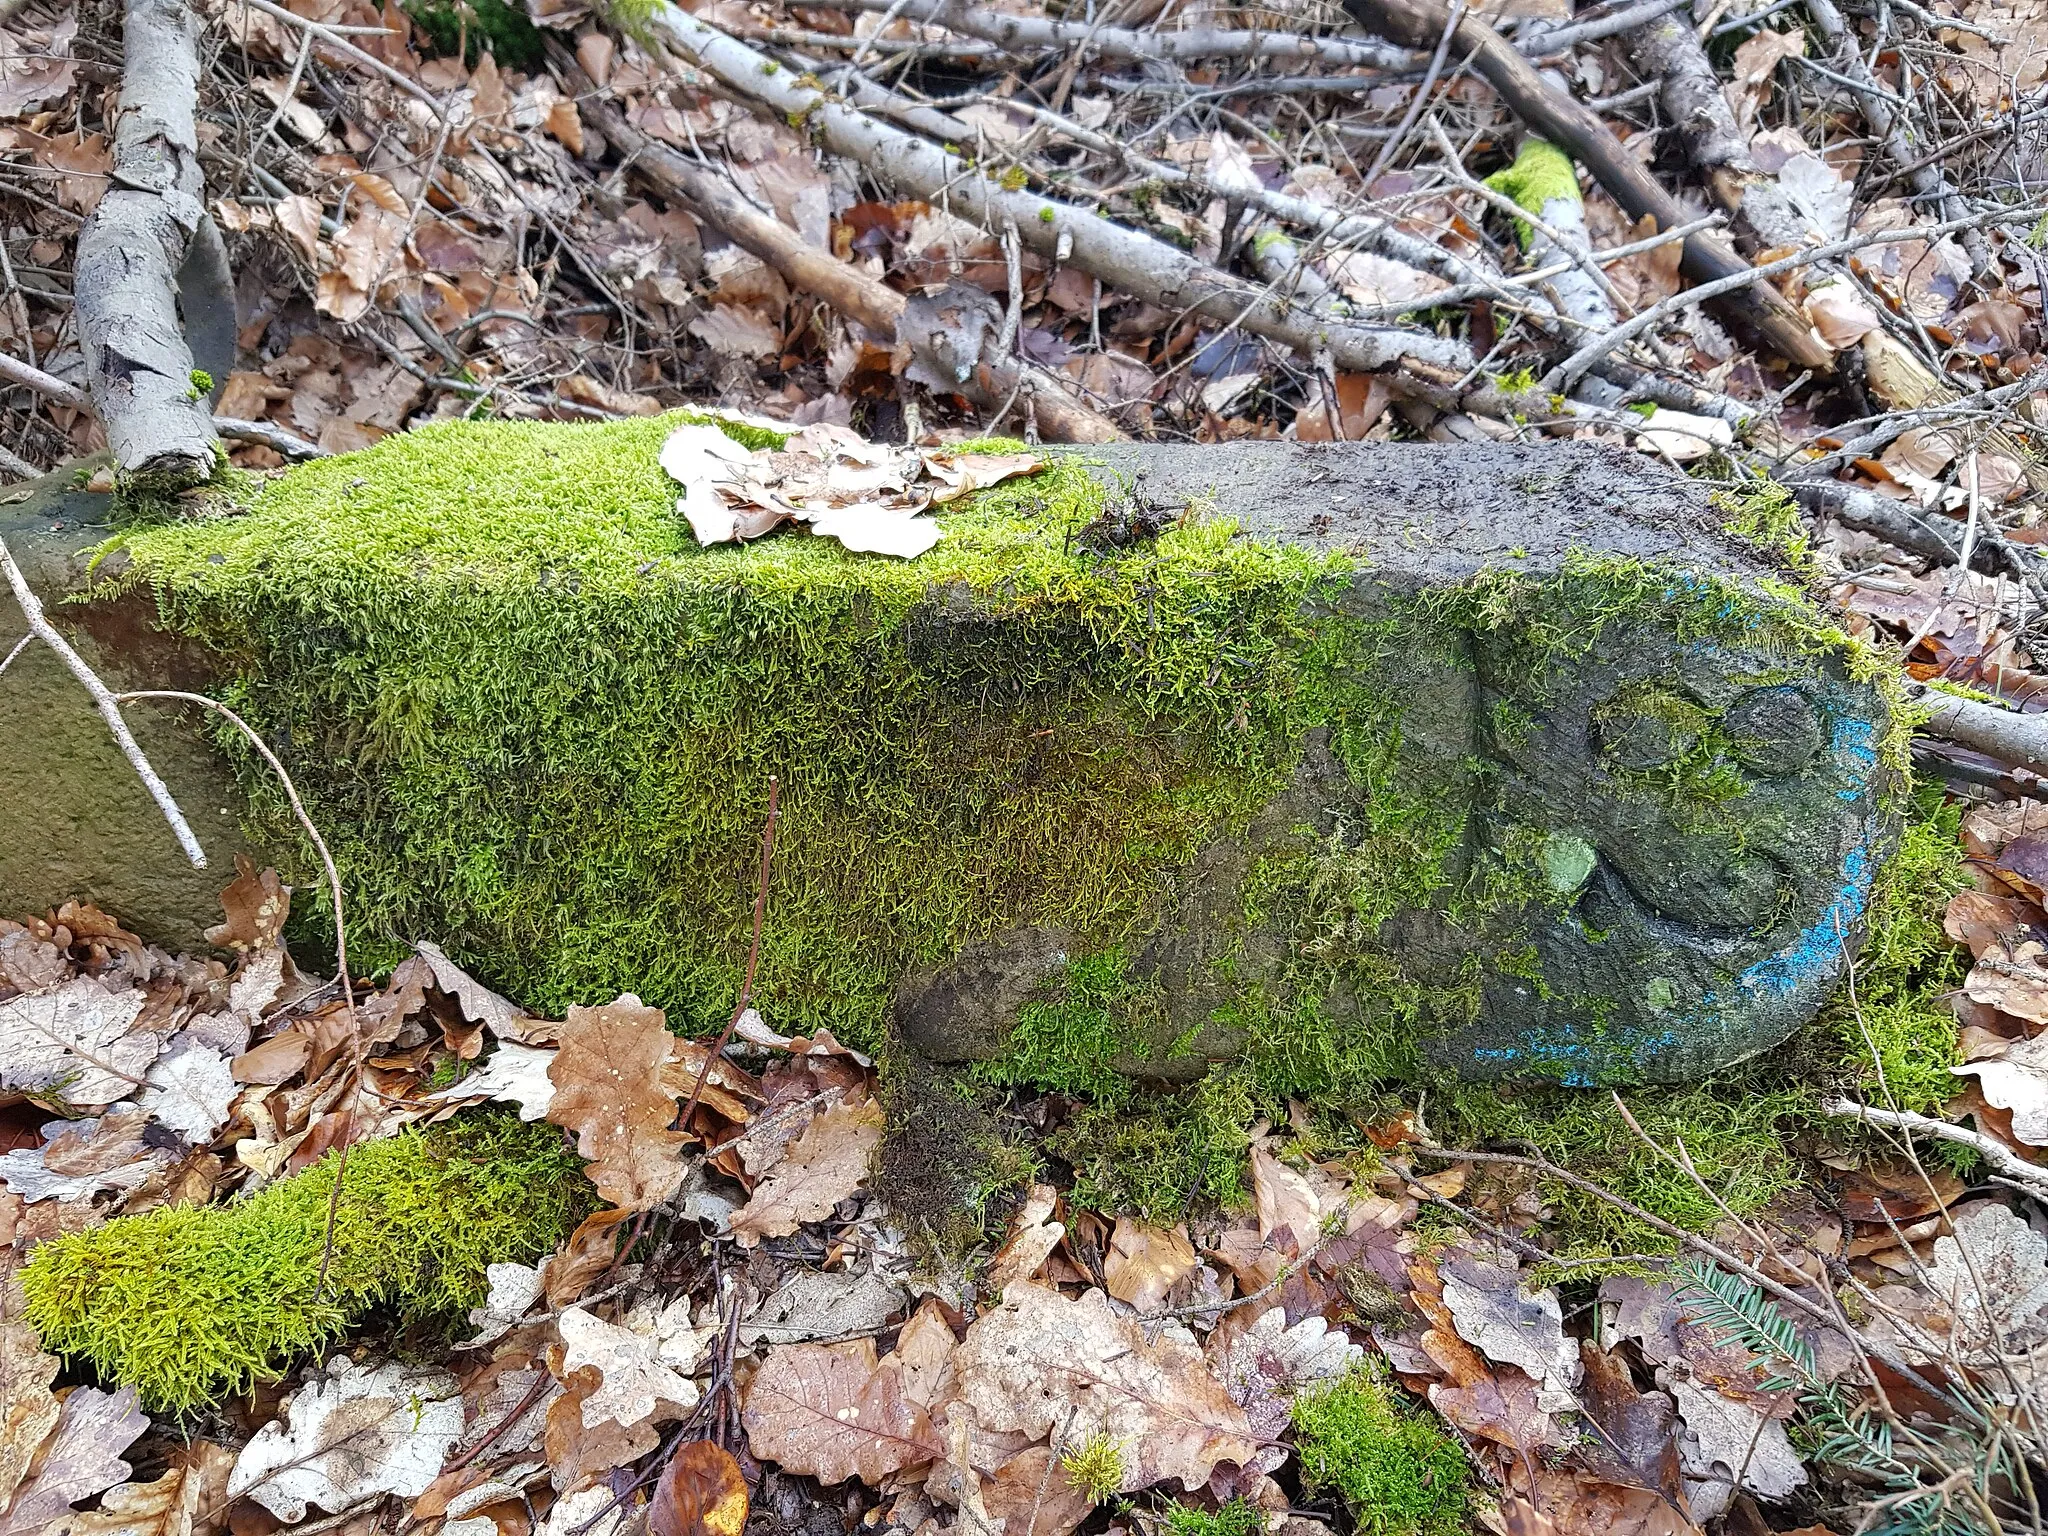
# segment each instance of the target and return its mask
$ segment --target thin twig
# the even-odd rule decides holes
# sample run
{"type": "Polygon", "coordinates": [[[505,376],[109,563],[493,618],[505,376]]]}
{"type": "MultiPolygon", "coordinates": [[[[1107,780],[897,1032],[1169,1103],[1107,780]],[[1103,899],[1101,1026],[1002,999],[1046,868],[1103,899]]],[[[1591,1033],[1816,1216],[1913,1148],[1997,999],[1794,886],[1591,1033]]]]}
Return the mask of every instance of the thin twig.
{"type": "Polygon", "coordinates": [[[70,671],[85,688],[120,749],[167,820],[191,865],[197,870],[207,868],[207,859],[189,824],[161,777],[157,774],[120,714],[119,700],[48,620],[41,605],[4,541],[0,539],[0,564],[4,564],[7,580],[32,634],[54,649],[70,671]]]}
{"type": "Polygon", "coordinates": [[[752,934],[738,1003],[730,1020],[708,1052],[677,1122],[686,1130],[712,1070],[751,1003],[766,907],[770,872],[775,836],[779,815],[779,777],[771,775],[768,781],[768,805],[762,835],[761,852],[752,924],[752,934]]]}
{"type": "Polygon", "coordinates": [[[258,732],[231,708],[204,695],[176,690],[137,690],[116,696],[120,702],[154,699],[196,704],[223,717],[249,741],[281,783],[297,821],[316,851],[325,872],[334,913],[338,973],[353,1049],[350,1088],[315,1289],[316,1298],[324,1291],[333,1251],[339,1203],[350,1147],[353,1141],[363,1070],[364,1047],[347,957],[342,885],[329,846],[307,811],[287,770],[258,732]]]}

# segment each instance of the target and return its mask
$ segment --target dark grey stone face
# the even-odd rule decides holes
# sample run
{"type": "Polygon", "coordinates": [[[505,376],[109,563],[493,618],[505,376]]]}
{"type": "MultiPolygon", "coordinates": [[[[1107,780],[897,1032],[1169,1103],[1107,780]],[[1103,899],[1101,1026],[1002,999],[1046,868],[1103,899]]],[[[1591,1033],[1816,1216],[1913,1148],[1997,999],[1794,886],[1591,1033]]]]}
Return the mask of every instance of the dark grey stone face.
{"type": "Polygon", "coordinates": [[[1532,708],[1525,679],[1500,676],[1484,643],[1475,649],[1482,690],[1483,755],[1495,782],[1475,825],[1479,863],[1533,893],[1466,926],[1432,913],[1406,928],[1424,953],[1423,973],[1446,974],[1469,953],[1493,951],[1474,1018],[1449,1025],[1432,1053],[1470,1077],[1547,1076],[1571,1083],[1684,1080],[1779,1042],[1814,1012],[1838,979],[1856,941],[1888,836],[1876,747],[1884,716],[1873,690],[1827,664],[1744,646],[1683,639],[1654,624],[1614,626],[1587,659],[1566,671],[1532,708]],[[1525,728],[1502,728],[1521,708],[1529,713],[1525,728]]]}

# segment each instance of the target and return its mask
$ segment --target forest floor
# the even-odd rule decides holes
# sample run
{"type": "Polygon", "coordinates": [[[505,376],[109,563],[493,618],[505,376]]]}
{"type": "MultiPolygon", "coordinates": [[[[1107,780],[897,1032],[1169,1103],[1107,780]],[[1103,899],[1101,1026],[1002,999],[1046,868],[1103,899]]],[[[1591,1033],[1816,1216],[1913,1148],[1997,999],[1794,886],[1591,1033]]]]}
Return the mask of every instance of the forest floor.
{"type": "MultiPolygon", "coordinates": [[[[1684,1090],[1482,1100],[1390,1090],[1373,1106],[1173,1103],[1146,1149],[1086,1139],[1089,1105],[1027,1089],[1003,1106],[1017,1156],[978,1241],[948,1249],[892,1203],[881,1147],[889,1085],[858,1052],[750,1016],[718,1063],[629,997],[535,1020],[425,946],[378,987],[300,975],[280,941],[288,893],[255,870],[229,888],[215,956],[166,956],[88,906],[0,921],[0,1238],[11,1246],[0,1328],[0,1534],[434,1530],[478,1536],[884,1531],[967,1536],[1548,1533],[2041,1531],[2048,1331],[2048,814],[2033,770],[1928,742],[1908,882],[1804,1053],[1684,1090]],[[1211,1162],[1176,1186],[1156,1155],[1194,1126],[1211,1162]],[[126,1311],[77,1326],[85,1279],[113,1274],[126,1311]],[[472,1172],[494,1159],[526,1170],[513,1191],[472,1172]]],[[[922,444],[975,436],[1606,441],[1737,488],[1771,475],[1794,489],[1823,575],[1857,631],[1910,669],[2037,711],[2048,348],[2041,311],[2048,215],[2048,12],[2038,0],[1508,5],[1478,13],[1360,0],[1364,31],[1332,9],[891,0],[621,7],[622,26],[569,0],[373,8],[366,0],[224,0],[205,15],[201,140],[210,212],[229,239],[237,353],[212,380],[234,463],[257,472],[454,416],[588,420],[704,403],[922,444]],[[866,110],[809,102],[822,83],[866,110]]],[[[99,449],[70,305],[76,233],[106,186],[122,55],[116,14],[0,5],[0,351],[36,372],[0,398],[0,468],[20,477],[99,449]]]]}

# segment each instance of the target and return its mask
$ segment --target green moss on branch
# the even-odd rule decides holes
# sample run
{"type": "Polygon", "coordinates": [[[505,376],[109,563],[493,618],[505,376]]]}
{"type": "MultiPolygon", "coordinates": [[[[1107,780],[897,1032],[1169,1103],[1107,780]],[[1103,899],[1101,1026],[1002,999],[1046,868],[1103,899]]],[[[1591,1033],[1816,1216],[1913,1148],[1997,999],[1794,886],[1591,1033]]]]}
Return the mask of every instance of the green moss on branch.
{"type": "Polygon", "coordinates": [[[489,1263],[532,1263],[553,1250],[593,1203],[590,1187],[556,1129],[491,1114],[361,1145],[349,1152],[328,1248],[329,1212],[339,1158],[332,1157],[230,1205],[165,1207],[41,1243],[21,1275],[28,1316],[47,1348],[137,1392],[152,1412],[185,1413],[276,1377],[298,1356],[333,1342],[374,1307],[389,1306],[408,1319],[448,1319],[483,1301],[489,1263]]]}

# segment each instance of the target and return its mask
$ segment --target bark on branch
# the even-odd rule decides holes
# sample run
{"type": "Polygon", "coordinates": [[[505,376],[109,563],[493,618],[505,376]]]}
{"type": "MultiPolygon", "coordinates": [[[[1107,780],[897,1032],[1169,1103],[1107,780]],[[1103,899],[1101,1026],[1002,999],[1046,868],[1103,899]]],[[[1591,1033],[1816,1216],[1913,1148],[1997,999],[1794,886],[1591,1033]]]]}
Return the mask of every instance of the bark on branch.
{"type": "Polygon", "coordinates": [[[1078,207],[1022,191],[1009,191],[936,145],[882,123],[829,96],[744,44],[663,0],[646,16],[646,31],[737,94],[805,126],[829,152],[860,162],[887,184],[945,206],[994,232],[1014,223],[1025,245],[1086,272],[1121,291],[1169,309],[1196,312],[1306,353],[1326,348],[1339,369],[1376,373],[1415,362],[1461,374],[1473,366],[1464,344],[1410,329],[1357,325],[1286,301],[1142,233],[1122,227],[1078,207]]]}
{"type": "Polygon", "coordinates": [[[91,398],[105,427],[118,474],[140,482],[175,488],[205,480],[215,471],[218,440],[176,310],[176,275],[204,214],[202,177],[194,123],[198,81],[197,22],[183,0],[128,0],[124,31],[124,66],[111,185],[77,236],[74,309],[91,398]]]}
{"type": "Polygon", "coordinates": [[[1257,31],[1196,28],[1174,31],[1144,31],[1015,15],[951,0],[822,0],[821,8],[882,12],[990,42],[1009,50],[1068,50],[1085,46],[1099,58],[1120,62],[1214,58],[1275,59],[1390,70],[1421,68],[1428,56],[1370,41],[1311,36],[1288,31],[1257,31]]]}
{"type": "MultiPolygon", "coordinates": [[[[1683,208],[1591,109],[1546,82],[1536,67],[1484,20],[1468,12],[1458,19],[1455,46],[1533,132],[1561,147],[1586,166],[1631,219],[1652,218],[1662,230],[1688,222],[1683,208]]],[[[1730,301],[1778,354],[1802,368],[1830,369],[1832,352],[1778,290],[1760,280],[1729,291],[1730,301]]],[[[1418,48],[1433,45],[1453,19],[1441,0],[1345,0],[1350,11],[1366,25],[1396,41],[1418,48]]],[[[1700,231],[1684,242],[1682,269],[1695,283],[1729,279],[1749,271],[1748,265],[1718,231],[1700,231]]]]}
{"type": "MultiPolygon", "coordinates": [[[[856,268],[808,246],[793,231],[749,203],[729,181],[633,128],[620,110],[601,99],[565,49],[549,50],[558,68],[583,97],[583,110],[646,180],[778,272],[793,287],[817,296],[882,340],[902,339],[929,352],[931,338],[904,334],[906,297],[856,268]]],[[[1030,390],[1032,412],[1044,437],[1061,442],[1101,442],[1125,436],[1108,418],[1074,399],[1058,376],[1004,359],[983,360],[957,387],[979,405],[998,409],[1030,390]]]]}

